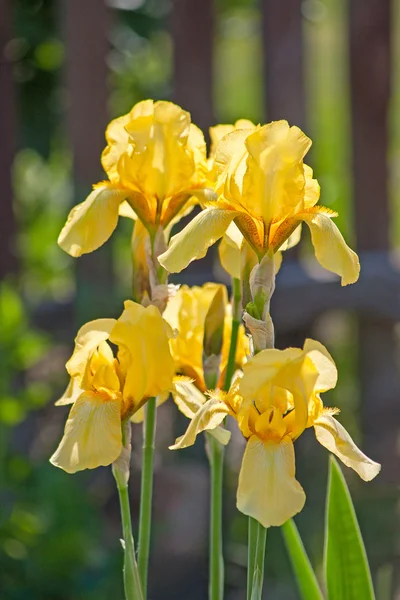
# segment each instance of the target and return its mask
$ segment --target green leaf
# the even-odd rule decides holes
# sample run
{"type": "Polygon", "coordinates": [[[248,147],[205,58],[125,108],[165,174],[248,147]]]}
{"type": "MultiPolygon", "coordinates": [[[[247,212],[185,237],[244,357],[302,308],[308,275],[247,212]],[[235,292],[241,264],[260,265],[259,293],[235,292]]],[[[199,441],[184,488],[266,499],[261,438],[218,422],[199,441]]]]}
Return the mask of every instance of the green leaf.
{"type": "Polygon", "coordinates": [[[308,557],[301,538],[293,519],[289,519],[281,528],[286,547],[295,575],[301,596],[305,600],[323,600],[323,595],[321,591],[315,574],[308,557]]]}
{"type": "Polygon", "coordinates": [[[328,600],[374,600],[375,596],[366,552],[351,497],[344,476],[335,458],[331,457],[327,496],[325,532],[325,552],[324,561],[328,600]]]}

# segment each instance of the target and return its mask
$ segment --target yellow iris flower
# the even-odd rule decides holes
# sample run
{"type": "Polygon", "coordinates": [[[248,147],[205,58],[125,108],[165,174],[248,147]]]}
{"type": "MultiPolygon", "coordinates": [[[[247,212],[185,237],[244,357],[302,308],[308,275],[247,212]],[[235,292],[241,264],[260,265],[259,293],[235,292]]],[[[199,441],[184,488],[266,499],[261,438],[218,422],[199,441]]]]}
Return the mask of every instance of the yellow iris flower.
{"type": "Polygon", "coordinates": [[[303,509],[306,494],[295,477],[294,442],[306,428],[313,427],[318,441],[330,451],[340,458],[344,464],[354,469],[363,480],[369,481],[379,473],[380,465],[370,459],[359,450],[345,429],[334,417],[338,410],[324,407],[319,394],[336,386],[337,371],[333,360],[324,346],[313,340],[306,340],[303,349],[289,348],[285,350],[267,349],[262,351],[244,365],[242,378],[236,380],[229,393],[225,395],[221,392],[211,393],[211,397],[195,414],[185,434],[177,440],[172,449],[184,448],[194,443],[199,432],[216,428],[228,414],[234,417],[247,442],[239,477],[237,496],[237,506],[240,511],[258,520],[264,527],[279,526],[303,509]]]}
{"type": "Polygon", "coordinates": [[[207,208],[194,218],[182,231],[172,238],[168,250],[159,257],[160,262],[169,272],[179,272],[193,260],[202,258],[210,246],[223,236],[232,222],[236,224],[244,238],[260,260],[267,253],[272,254],[286,247],[293,234],[299,235],[299,228],[303,221],[309,226],[316,257],[323,267],[339,275],[343,285],[355,282],[359,275],[359,261],[357,256],[346,244],[340,232],[331,219],[337,214],[326,208],[316,205],[319,199],[319,185],[312,175],[312,169],[302,162],[312,142],[297,126],[290,127],[286,121],[276,121],[262,127],[235,130],[224,136],[217,146],[214,161],[216,173],[216,191],[219,196],[217,200],[207,203],[207,208]]]}
{"type": "Polygon", "coordinates": [[[119,319],[99,319],[85,324],[79,331],[75,340],[75,349],[66,367],[71,379],[64,396],[58,401],[57,405],[73,404],[65,428],[64,435],[58,448],[50,460],[55,465],[70,473],[84,469],[109,465],[117,459],[122,449],[122,422],[138,413],[148,398],[167,392],[172,389],[172,382],[175,368],[169,347],[170,328],[155,306],[144,307],[131,301],[126,301],[124,310],[119,319]],[[115,358],[107,340],[119,347],[115,358]]]}
{"type": "MultiPolygon", "coordinates": [[[[170,340],[171,353],[175,361],[177,372],[192,379],[199,390],[203,392],[207,389],[204,375],[203,362],[203,344],[205,329],[205,319],[211,304],[215,296],[219,291],[223,293],[225,309],[225,317],[223,325],[223,339],[219,369],[220,374],[217,386],[222,387],[228,360],[231,332],[231,307],[228,301],[226,289],[222,284],[208,283],[200,287],[196,286],[190,287],[183,285],[169,301],[163,316],[173,329],[177,331],[177,335],[170,340]]],[[[236,359],[238,367],[242,366],[249,351],[249,343],[242,324],[239,331],[236,359]]]]}
{"type": "Polygon", "coordinates": [[[117,226],[119,215],[138,217],[151,232],[155,232],[159,226],[166,227],[192,204],[191,200],[195,195],[202,199],[212,192],[206,188],[208,172],[204,137],[200,129],[191,123],[190,114],[171,102],[146,100],[135,105],[129,113],[112,121],[106,131],[107,146],[102,155],[102,164],[109,180],[98,183],[85,201],[73,208],[57,242],[66,252],[75,257],[95,250],[107,241],[117,226]]]}

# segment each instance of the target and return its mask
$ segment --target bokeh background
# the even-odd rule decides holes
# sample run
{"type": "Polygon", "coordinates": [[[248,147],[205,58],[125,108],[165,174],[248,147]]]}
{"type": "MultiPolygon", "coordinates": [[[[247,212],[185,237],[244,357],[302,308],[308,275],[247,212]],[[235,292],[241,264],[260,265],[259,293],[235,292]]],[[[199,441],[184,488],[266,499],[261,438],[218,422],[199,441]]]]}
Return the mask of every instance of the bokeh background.
{"type": "MultiPolygon", "coordinates": [[[[372,567],[378,600],[400,599],[400,542],[398,523],[400,388],[398,377],[398,346],[400,311],[400,278],[396,256],[400,233],[400,0],[107,0],[0,0],[0,593],[3,600],[91,600],[122,599],[119,507],[109,468],[70,476],[47,463],[60,438],[68,408],[52,406],[68,382],[64,368],[77,329],[85,320],[120,314],[122,300],[130,295],[130,224],[121,219],[116,233],[102,249],[75,262],[58,248],[56,240],[71,205],[84,199],[92,184],[103,177],[99,161],[106,123],[144,98],[172,99],[191,112],[193,121],[202,127],[243,117],[259,122],[283,118],[302,127],[313,140],[310,162],[322,186],[321,203],[339,212],[338,223],[346,238],[360,252],[362,275],[358,284],[342,290],[337,280],[315,266],[306,232],[300,248],[286,254],[273,304],[278,347],[302,344],[305,336],[315,336],[329,347],[339,367],[339,384],[325,402],[341,408],[341,420],[367,454],[384,465],[378,480],[366,485],[346,470],[372,567]]],[[[174,454],[166,448],[187,424],[169,401],[159,411],[150,596],[154,600],[203,600],[207,597],[208,469],[201,438],[194,448],[174,454]]],[[[298,476],[309,498],[297,522],[315,567],[322,569],[324,503],[327,475],[327,454],[307,431],[296,444],[298,476]]],[[[247,520],[235,510],[235,492],[243,442],[236,434],[227,450],[225,513],[226,597],[230,600],[244,599],[247,520]]],[[[280,533],[276,528],[268,533],[265,597],[286,600],[298,598],[280,533]]],[[[190,267],[183,278],[191,283],[225,279],[211,251],[205,260],[190,267]]],[[[137,529],[141,432],[136,426],[131,481],[132,507],[137,529]]]]}

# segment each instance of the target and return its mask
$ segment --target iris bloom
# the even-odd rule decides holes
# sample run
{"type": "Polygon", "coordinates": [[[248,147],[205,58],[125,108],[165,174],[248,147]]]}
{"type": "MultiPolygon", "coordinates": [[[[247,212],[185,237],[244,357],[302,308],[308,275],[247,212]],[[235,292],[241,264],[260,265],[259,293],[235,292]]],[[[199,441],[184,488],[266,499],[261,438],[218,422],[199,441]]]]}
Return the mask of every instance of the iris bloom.
{"type": "MultiPolygon", "coordinates": [[[[203,366],[203,344],[205,329],[205,319],[213,299],[218,292],[223,292],[225,311],[225,317],[223,325],[223,338],[219,370],[220,374],[217,387],[222,387],[228,360],[231,332],[231,307],[228,301],[226,289],[222,284],[208,283],[200,287],[196,286],[190,287],[184,285],[180,287],[175,296],[170,299],[163,316],[173,329],[177,330],[177,334],[170,342],[171,352],[176,365],[176,372],[191,378],[200,392],[205,392],[207,388],[203,366]]],[[[244,362],[249,351],[248,340],[245,334],[243,325],[240,326],[236,357],[237,365],[241,366],[244,362]]]]}
{"type": "Polygon", "coordinates": [[[137,415],[148,398],[171,391],[174,365],[169,348],[169,327],[154,306],[144,307],[131,301],[126,301],[124,311],[119,319],[100,319],[85,324],[79,331],[75,340],[75,349],[66,367],[71,379],[64,396],[58,401],[58,405],[73,403],[65,428],[64,435],[58,448],[50,460],[55,465],[70,473],[84,469],[109,465],[117,459],[122,449],[122,422],[137,415]],[[108,341],[116,345],[119,350],[115,358],[108,341]]]}
{"type": "Polygon", "coordinates": [[[243,377],[235,382],[228,394],[214,393],[195,415],[185,433],[172,448],[182,448],[192,444],[199,432],[216,428],[228,414],[234,417],[247,442],[239,477],[237,496],[237,506],[240,511],[255,518],[265,527],[282,524],[301,510],[305,502],[305,493],[295,477],[295,467],[294,442],[306,428],[313,427],[317,440],[330,451],[340,458],[344,464],[352,468],[366,481],[373,479],[380,470],[380,465],[370,459],[359,450],[345,429],[334,417],[338,410],[324,407],[319,394],[336,386],[337,371],[333,360],[322,344],[312,340],[306,340],[303,349],[289,348],[285,350],[267,349],[262,351],[246,363],[243,368],[243,377]]]}
{"type": "Polygon", "coordinates": [[[319,199],[319,184],[313,177],[312,169],[302,162],[312,142],[297,126],[290,127],[286,121],[277,121],[255,129],[237,129],[222,138],[215,151],[216,189],[218,200],[207,202],[207,208],[194,218],[182,231],[172,238],[168,250],[159,257],[160,262],[169,272],[179,272],[193,260],[201,258],[206,254],[208,248],[223,236],[232,222],[236,224],[244,238],[260,260],[267,253],[271,255],[285,248],[292,237],[300,234],[299,226],[304,222],[309,226],[316,257],[323,267],[341,276],[342,285],[355,282],[359,275],[359,261],[357,256],[346,244],[340,232],[331,219],[337,214],[326,208],[316,205],[319,199]]]}
{"type": "Polygon", "coordinates": [[[146,100],[135,105],[129,113],[112,121],[106,131],[107,146],[103,152],[101,162],[109,179],[96,184],[86,200],[73,208],[57,242],[66,252],[75,257],[95,250],[107,241],[117,226],[119,215],[140,219],[153,234],[159,226],[166,227],[192,204],[191,198],[198,196],[202,198],[212,191],[205,189],[207,178],[206,148],[203,133],[191,122],[189,113],[171,102],[146,100]]]}

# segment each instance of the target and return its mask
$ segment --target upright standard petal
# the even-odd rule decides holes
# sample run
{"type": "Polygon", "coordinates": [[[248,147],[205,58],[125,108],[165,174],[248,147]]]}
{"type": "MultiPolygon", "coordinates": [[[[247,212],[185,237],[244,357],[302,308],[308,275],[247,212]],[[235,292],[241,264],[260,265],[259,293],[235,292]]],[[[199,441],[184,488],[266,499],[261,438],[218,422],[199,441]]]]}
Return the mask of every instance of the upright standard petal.
{"type": "Polygon", "coordinates": [[[63,250],[74,257],[78,257],[85,253],[90,253],[104,244],[110,237],[117,225],[119,214],[119,205],[126,199],[127,191],[106,184],[95,188],[83,203],[79,204],[72,209],[58,239],[58,243],[63,250]]]}
{"type": "Polygon", "coordinates": [[[117,459],[122,449],[121,410],[121,398],[110,399],[94,393],[86,392],[80,396],[71,409],[65,428],[64,435],[58,448],[49,461],[69,473],[73,473],[87,468],[91,469],[100,466],[107,466],[117,459]]]}
{"type": "Polygon", "coordinates": [[[108,339],[111,332],[116,323],[115,319],[102,318],[87,323],[80,328],[75,339],[75,346],[73,354],[67,363],[66,368],[71,378],[76,378],[80,384],[85,374],[88,361],[95,351],[98,346],[104,341],[108,339]]]}
{"type": "Polygon", "coordinates": [[[332,416],[325,413],[314,421],[314,428],[316,437],[319,442],[331,452],[337,456],[345,465],[355,470],[364,481],[370,481],[381,471],[381,465],[367,457],[356,445],[344,427],[332,416]]]}
{"type": "Polygon", "coordinates": [[[254,518],[261,523],[264,527],[279,526],[302,510],[306,497],[303,489],[295,477],[295,461],[293,444],[289,437],[285,437],[278,443],[273,441],[263,442],[254,434],[249,440],[247,444],[239,476],[239,482],[237,494],[237,508],[243,513],[254,518]]]}
{"type": "Polygon", "coordinates": [[[266,225],[285,216],[297,207],[302,206],[305,187],[305,177],[303,163],[303,159],[311,145],[311,141],[297,126],[289,127],[288,123],[282,120],[273,122],[262,127],[247,137],[245,144],[249,154],[246,173],[243,179],[243,198],[248,209],[262,218],[266,225]]]}
{"type": "Polygon", "coordinates": [[[119,346],[119,355],[126,371],[126,378],[123,393],[124,398],[133,403],[134,408],[139,408],[143,400],[149,397],[156,396],[172,389],[172,382],[175,368],[169,347],[169,338],[167,332],[167,324],[155,306],[144,307],[131,301],[125,301],[125,309],[115,325],[110,335],[110,341],[119,346]]]}
{"type": "Polygon", "coordinates": [[[326,269],[335,273],[341,277],[341,282],[342,286],[348,285],[357,281],[359,276],[360,268],[359,258],[355,252],[348,247],[342,235],[337,227],[330,218],[336,215],[325,209],[316,207],[315,212],[306,212],[296,215],[307,223],[311,232],[311,237],[317,260],[326,269]]]}
{"type": "Polygon", "coordinates": [[[203,258],[206,255],[208,248],[223,236],[229,225],[238,214],[236,211],[223,210],[215,208],[211,208],[205,210],[200,213],[180,232],[172,237],[167,251],[160,255],[158,259],[161,265],[169,272],[179,272],[188,266],[188,264],[194,260],[203,258]]]}

